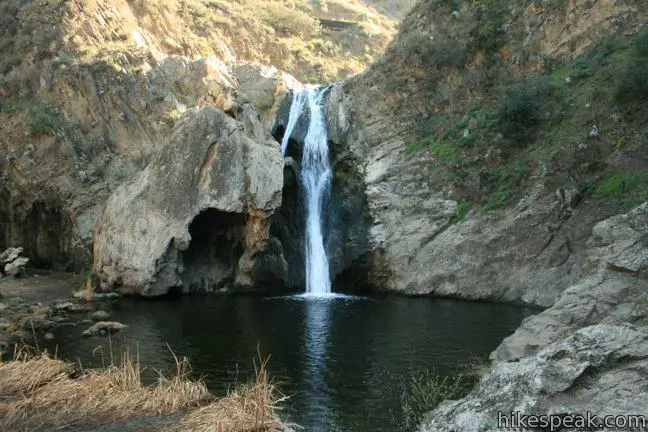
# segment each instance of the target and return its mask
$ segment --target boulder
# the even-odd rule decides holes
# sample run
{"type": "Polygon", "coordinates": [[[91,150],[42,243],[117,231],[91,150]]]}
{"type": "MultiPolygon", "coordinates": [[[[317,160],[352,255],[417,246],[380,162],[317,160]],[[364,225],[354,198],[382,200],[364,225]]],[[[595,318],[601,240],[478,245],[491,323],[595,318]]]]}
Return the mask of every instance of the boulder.
{"type": "Polygon", "coordinates": [[[23,251],[23,247],[14,248],[16,247],[10,247],[0,254],[0,266],[4,265],[13,261],[18,258],[23,251]]]}
{"type": "Polygon", "coordinates": [[[81,333],[84,337],[103,336],[110,334],[117,333],[125,330],[128,326],[124,324],[117,322],[103,321],[99,321],[81,333]]]}
{"type": "Polygon", "coordinates": [[[23,251],[22,247],[14,248],[16,247],[10,247],[0,254],[0,274],[4,273],[6,275],[12,276],[16,277],[23,273],[26,266],[30,259],[20,256],[23,251]]]}
{"type": "Polygon", "coordinates": [[[7,275],[16,277],[24,273],[26,266],[30,259],[22,257],[19,257],[11,262],[5,264],[4,271],[7,275]]]}
{"type": "Polygon", "coordinates": [[[111,315],[107,312],[103,310],[98,310],[92,314],[91,319],[94,321],[105,321],[109,319],[111,315]]]}
{"type": "MultiPolygon", "coordinates": [[[[94,269],[103,291],[118,288],[124,292],[150,296],[162,295],[173,289],[210,291],[216,289],[251,286],[253,282],[250,270],[255,255],[265,247],[268,236],[268,219],[281,204],[283,161],[279,151],[279,144],[263,133],[263,128],[248,128],[219,109],[205,108],[200,110],[188,110],[177,123],[166,145],[144,170],[116,190],[108,200],[96,228],[94,239],[94,269]]],[[[244,110],[240,116],[256,116],[254,111],[244,110]]]]}
{"type": "Polygon", "coordinates": [[[588,241],[587,258],[581,279],[575,284],[567,288],[552,307],[539,314],[526,319],[513,335],[505,339],[499,347],[491,354],[491,358],[498,361],[513,361],[536,352],[544,346],[585,326],[601,322],[613,323],[624,322],[638,322],[648,310],[642,311],[640,306],[645,302],[641,300],[648,290],[648,281],[644,278],[648,271],[648,244],[645,239],[648,235],[648,201],[625,214],[614,216],[596,224],[588,241]]]}

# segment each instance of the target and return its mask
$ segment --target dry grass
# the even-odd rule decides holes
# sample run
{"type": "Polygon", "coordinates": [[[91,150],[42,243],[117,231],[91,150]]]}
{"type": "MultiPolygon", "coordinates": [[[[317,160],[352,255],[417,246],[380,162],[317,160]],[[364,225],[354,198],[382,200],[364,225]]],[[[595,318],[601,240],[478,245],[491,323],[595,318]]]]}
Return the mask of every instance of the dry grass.
{"type": "Polygon", "coordinates": [[[177,422],[163,430],[169,432],[181,431],[214,432],[263,431],[277,429],[283,426],[275,415],[278,392],[267,376],[266,362],[261,362],[253,385],[238,390],[223,398],[219,399],[212,395],[201,380],[195,381],[188,378],[189,367],[187,359],[176,359],[177,371],[171,378],[160,377],[156,385],[144,386],[141,382],[139,357],[124,353],[118,365],[113,362],[103,369],[85,370],[80,366],[56,359],[44,353],[34,354],[23,350],[16,355],[14,361],[0,362],[0,431],[62,430],[74,426],[93,427],[125,419],[143,416],[162,416],[183,410],[183,414],[177,422]]]}
{"type": "Polygon", "coordinates": [[[248,385],[241,386],[225,398],[191,412],[180,420],[164,428],[161,432],[205,431],[216,432],[245,431],[262,431],[283,429],[285,425],[276,418],[275,413],[278,408],[277,403],[281,401],[277,396],[279,394],[275,386],[270,379],[267,372],[267,361],[261,361],[256,371],[256,378],[254,382],[248,385]]]}

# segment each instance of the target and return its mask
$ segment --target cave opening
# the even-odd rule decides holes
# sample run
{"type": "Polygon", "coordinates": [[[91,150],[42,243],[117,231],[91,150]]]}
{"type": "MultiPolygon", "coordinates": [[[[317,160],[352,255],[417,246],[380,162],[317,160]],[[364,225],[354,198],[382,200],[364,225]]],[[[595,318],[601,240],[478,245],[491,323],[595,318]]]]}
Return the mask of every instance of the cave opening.
{"type": "Polygon", "coordinates": [[[190,246],[182,255],[183,269],[182,276],[184,291],[195,292],[211,292],[230,289],[233,285],[236,275],[237,264],[243,253],[244,247],[245,218],[242,214],[226,212],[210,208],[203,211],[193,219],[189,227],[191,238],[190,246]]]}

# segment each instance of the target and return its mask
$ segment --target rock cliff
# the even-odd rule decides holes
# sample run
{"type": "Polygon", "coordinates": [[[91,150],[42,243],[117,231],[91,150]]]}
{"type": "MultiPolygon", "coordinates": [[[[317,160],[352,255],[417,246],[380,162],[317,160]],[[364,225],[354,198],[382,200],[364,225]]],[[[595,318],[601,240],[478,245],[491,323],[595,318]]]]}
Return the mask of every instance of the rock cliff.
{"type": "Polygon", "coordinates": [[[489,299],[551,306],[563,290],[579,280],[586,260],[586,241],[597,222],[648,198],[641,190],[647,186],[645,119],[631,116],[637,102],[621,100],[619,83],[633,66],[627,58],[645,55],[630,42],[633,35],[641,39],[643,25],[648,21],[644,2],[539,2],[527,6],[505,2],[484,3],[420,1],[402,24],[400,33],[383,58],[359,76],[335,85],[327,102],[330,140],[348,149],[357,160],[373,222],[365,261],[370,263],[369,278],[379,288],[410,294],[432,294],[472,299],[489,299]]]}

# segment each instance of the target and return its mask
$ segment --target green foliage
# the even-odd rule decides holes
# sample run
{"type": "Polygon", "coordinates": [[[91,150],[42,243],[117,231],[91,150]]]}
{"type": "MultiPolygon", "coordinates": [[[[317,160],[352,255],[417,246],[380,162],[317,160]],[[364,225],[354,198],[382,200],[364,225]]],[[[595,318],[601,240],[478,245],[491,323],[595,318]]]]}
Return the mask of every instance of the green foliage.
{"type": "Polygon", "coordinates": [[[470,51],[483,51],[487,54],[487,58],[500,47],[506,44],[507,40],[507,36],[504,27],[509,11],[504,2],[500,2],[495,0],[483,0],[481,1],[476,1],[475,24],[468,34],[473,38],[469,44],[470,51]]]}
{"type": "Polygon", "coordinates": [[[634,52],[639,56],[644,57],[648,57],[648,30],[645,30],[634,37],[632,45],[634,52]]]}
{"type": "Polygon", "coordinates": [[[22,60],[20,56],[14,55],[9,55],[0,60],[0,73],[5,74],[11,71],[15,67],[21,64],[22,60]]]}
{"type": "Polygon", "coordinates": [[[464,219],[470,209],[470,204],[463,200],[458,203],[457,207],[457,211],[455,217],[453,218],[453,222],[458,222],[464,219]]]}
{"type": "Polygon", "coordinates": [[[395,54],[402,57],[407,64],[416,67],[427,67],[430,71],[429,75],[441,68],[447,67],[451,67],[455,68],[463,66],[467,61],[467,54],[464,46],[454,39],[450,37],[443,35],[438,36],[433,39],[423,31],[417,29],[413,29],[403,34],[395,45],[395,54]]]}
{"type": "Polygon", "coordinates": [[[413,153],[418,151],[427,146],[428,142],[424,139],[420,139],[418,140],[413,140],[407,143],[405,147],[405,151],[408,153],[413,153]]]}
{"type": "Polygon", "coordinates": [[[405,427],[413,429],[419,424],[424,414],[435,408],[438,404],[447,399],[456,399],[466,395],[472,382],[462,375],[448,376],[443,376],[436,370],[411,372],[409,377],[401,383],[401,406],[403,411],[405,427]]]}
{"type": "Polygon", "coordinates": [[[648,172],[631,172],[629,173],[609,174],[604,181],[596,190],[596,196],[603,197],[617,196],[621,194],[635,192],[636,188],[638,188],[641,183],[648,181],[648,172]]]}
{"type": "MultiPolygon", "coordinates": [[[[632,44],[632,55],[628,60],[626,68],[620,75],[617,82],[616,91],[616,101],[621,104],[626,105],[633,104],[639,102],[644,102],[648,100],[648,30],[645,30],[635,37],[632,44]]],[[[644,107],[637,107],[640,110],[644,107]]]]}
{"type": "Polygon", "coordinates": [[[60,122],[49,110],[44,109],[33,111],[30,118],[27,122],[27,130],[30,135],[53,134],[60,128],[60,122]]]}
{"type": "Polygon", "coordinates": [[[503,131],[507,137],[521,143],[527,143],[535,138],[535,133],[534,128],[541,120],[540,113],[542,105],[538,90],[532,87],[527,87],[524,82],[523,84],[516,86],[507,91],[499,112],[500,123],[503,131]]]}
{"type": "Polygon", "coordinates": [[[506,207],[513,194],[513,190],[506,188],[501,188],[489,196],[487,202],[485,206],[486,210],[492,210],[506,207]]]}
{"type": "Polygon", "coordinates": [[[572,70],[571,77],[576,79],[580,79],[589,77],[593,75],[593,73],[588,64],[587,60],[583,57],[579,57],[573,61],[572,66],[572,70]]]}

